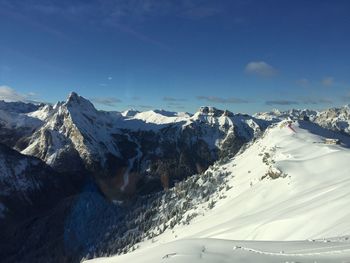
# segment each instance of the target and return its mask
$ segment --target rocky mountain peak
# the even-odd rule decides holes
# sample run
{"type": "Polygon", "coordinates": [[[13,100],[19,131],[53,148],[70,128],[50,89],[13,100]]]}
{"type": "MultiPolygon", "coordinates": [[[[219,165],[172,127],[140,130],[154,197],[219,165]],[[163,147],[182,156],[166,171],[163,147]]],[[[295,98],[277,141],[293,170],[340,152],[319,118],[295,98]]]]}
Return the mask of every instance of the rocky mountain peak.
{"type": "Polygon", "coordinates": [[[90,111],[95,112],[96,110],[93,104],[88,100],[81,96],[80,96],[75,92],[71,92],[68,97],[66,103],[65,101],[64,105],[71,109],[72,108],[79,108],[80,112],[81,110],[86,111],[90,111]]]}
{"type": "Polygon", "coordinates": [[[232,117],[234,115],[231,111],[227,110],[224,110],[223,114],[221,115],[228,117],[232,117]]]}
{"type": "Polygon", "coordinates": [[[214,107],[210,106],[204,106],[200,107],[197,113],[197,114],[201,115],[205,115],[213,117],[222,117],[220,116],[232,117],[233,115],[233,113],[231,111],[218,109],[214,107]]]}
{"type": "Polygon", "coordinates": [[[211,106],[201,106],[198,111],[201,115],[207,115],[215,117],[218,117],[220,116],[225,112],[223,111],[211,106]]]}
{"type": "Polygon", "coordinates": [[[78,100],[80,96],[75,92],[73,92],[75,91],[71,92],[68,96],[67,100],[70,101],[70,100],[75,101],[73,100],[77,101],[78,100]]]}

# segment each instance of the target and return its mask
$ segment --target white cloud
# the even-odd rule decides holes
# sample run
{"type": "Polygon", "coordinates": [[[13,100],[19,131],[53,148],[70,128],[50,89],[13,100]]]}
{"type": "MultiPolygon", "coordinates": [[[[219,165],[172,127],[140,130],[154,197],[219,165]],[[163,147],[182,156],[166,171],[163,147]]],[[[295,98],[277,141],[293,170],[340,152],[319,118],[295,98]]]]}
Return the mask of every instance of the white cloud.
{"type": "Polygon", "coordinates": [[[17,92],[12,88],[8,86],[3,85],[1,86],[0,87],[0,100],[3,100],[9,102],[18,101],[22,101],[26,102],[30,100],[30,99],[33,95],[33,93],[27,94],[29,95],[19,93],[17,92]]]}
{"type": "Polygon", "coordinates": [[[265,77],[269,77],[273,76],[277,74],[277,70],[273,67],[267,63],[263,61],[254,61],[248,63],[245,68],[245,72],[249,74],[252,74],[265,77]]]}
{"type": "Polygon", "coordinates": [[[332,87],[334,84],[334,78],[332,77],[325,77],[321,82],[323,86],[328,87],[332,87]]]}
{"type": "Polygon", "coordinates": [[[305,87],[305,88],[310,86],[311,83],[309,79],[305,78],[302,78],[296,81],[296,83],[300,86],[305,87]]]}
{"type": "Polygon", "coordinates": [[[109,80],[109,81],[113,79],[110,75],[107,79],[109,80]]]}

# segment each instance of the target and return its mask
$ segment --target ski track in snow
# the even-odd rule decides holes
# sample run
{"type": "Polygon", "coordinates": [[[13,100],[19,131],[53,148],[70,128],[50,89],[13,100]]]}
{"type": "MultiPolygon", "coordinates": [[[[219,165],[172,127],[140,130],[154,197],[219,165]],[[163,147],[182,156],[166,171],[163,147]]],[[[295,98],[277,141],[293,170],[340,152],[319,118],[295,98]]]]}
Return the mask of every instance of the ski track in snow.
{"type": "MultiPolygon", "coordinates": [[[[312,249],[304,249],[298,250],[299,252],[304,251],[307,253],[291,253],[292,251],[285,252],[283,251],[278,252],[280,253],[275,252],[271,252],[245,247],[236,247],[232,248],[235,250],[237,249],[255,253],[260,254],[275,256],[294,256],[298,257],[309,256],[316,256],[328,254],[332,255],[333,254],[345,253],[350,252],[350,244],[346,245],[336,246],[329,247],[325,247],[312,249]],[[318,250],[323,250],[325,249],[331,249],[330,251],[323,251],[310,253],[309,251],[318,250]],[[333,250],[333,249],[337,249],[340,248],[347,248],[345,249],[337,250],[333,250]]],[[[293,251],[296,252],[298,251],[293,251]]]]}

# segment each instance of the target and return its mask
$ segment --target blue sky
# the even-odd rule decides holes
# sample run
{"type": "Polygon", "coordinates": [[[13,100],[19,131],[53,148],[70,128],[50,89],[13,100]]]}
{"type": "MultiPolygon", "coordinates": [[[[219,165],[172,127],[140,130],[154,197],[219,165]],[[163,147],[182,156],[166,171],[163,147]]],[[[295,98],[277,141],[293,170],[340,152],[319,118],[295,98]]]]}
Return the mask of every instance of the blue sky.
{"type": "Polygon", "coordinates": [[[322,108],[350,103],[350,2],[345,0],[229,0],[85,0],[70,1],[36,0],[0,0],[0,99],[54,102],[65,99],[70,92],[74,91],[93,101],[97,108],[108,110],[121,110],[132,107],[141,110],[153,108],[194,112],[200,105],[210,105],[235,111],[251,113],[276,108],[322,108]]]}

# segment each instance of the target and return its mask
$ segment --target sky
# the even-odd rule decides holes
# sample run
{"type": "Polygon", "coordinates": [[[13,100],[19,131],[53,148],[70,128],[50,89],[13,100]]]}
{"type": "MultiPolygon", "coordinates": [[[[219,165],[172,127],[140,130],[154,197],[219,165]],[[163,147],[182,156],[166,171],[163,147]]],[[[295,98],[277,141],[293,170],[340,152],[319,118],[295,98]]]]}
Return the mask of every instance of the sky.
{"type": "Polygon", "coordinates": [[[99,110],[123,110],[133,107],[140,110],[159,109],[194,112],[202,105],[208,105],[237,112],[251,113],[273,109],[306,108],[321,109],[350,103],[350,1],[342,0],[133,0],[0,0],[0,99],[11,101],[32,101],[53,103],[64,100],[72,90],[92,101],[99,110]]]}

